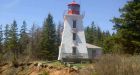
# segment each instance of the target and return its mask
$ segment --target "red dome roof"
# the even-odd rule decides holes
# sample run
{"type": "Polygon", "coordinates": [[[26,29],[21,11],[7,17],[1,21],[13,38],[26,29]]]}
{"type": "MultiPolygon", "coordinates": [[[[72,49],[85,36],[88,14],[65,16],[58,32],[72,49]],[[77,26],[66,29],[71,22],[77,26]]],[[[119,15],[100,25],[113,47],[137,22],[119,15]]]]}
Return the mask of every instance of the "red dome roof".
{"type": "Polygon", "coordinates": [[[70,5],[80,5],[74,1],[69,4],[68,3],[68,7],[70,5]]]}

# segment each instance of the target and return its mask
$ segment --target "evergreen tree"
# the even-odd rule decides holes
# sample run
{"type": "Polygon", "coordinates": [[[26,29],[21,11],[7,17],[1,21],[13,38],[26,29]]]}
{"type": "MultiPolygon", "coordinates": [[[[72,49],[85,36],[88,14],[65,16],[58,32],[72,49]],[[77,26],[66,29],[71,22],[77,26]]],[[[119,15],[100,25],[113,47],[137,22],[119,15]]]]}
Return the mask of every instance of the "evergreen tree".
{"type": "Polygon", "coordinates": [[[56,43],[57,45],[56,40],[56,32],[55,25],[53,21],[53,16],[52,18],[51,14],[48,14],[48,16],[46,20],[44,21],[43,28],[42,36],[41,47],[41,53],[43,57],[49,59],[47,60],[51,60],[54,58],[52,57],[57,57],[57,52],[58,54],[57,47],[56,43]]]}
{"type": "Polygon", "coordinates": [[[115,41],[112,41],[114,42],[111,41],[115,39],[111,38],[112,37],[109,31],[102,31],[99,26],[95,26],[94,22],[92,22],[91,26],[87,26],[85,30],[86,42],[88,43],[102,47],[105,53],[112,52],[112,49],[115,47],[110,45],[114,45],[115,41]]]}
{"type": "Polygon", "coordinates": [[[0,53],[4,52],[3,51],[3,42],[2,44],[3,40],[3,34],[2,29],[2,25],[0,25],[0,53]]]}
{"type": "Polygon", "coordinates": [[[100,28],[101,27],[96,26],[98,27],[95,26],[94,22],[92,22],[91,26],[86,27],[85,31],[86,41],[88,43],[100,46],[102,46],[103,38],[102,39],[103,35],[102,37],[102,32],[100,28]]]}
{"type": "Polygon", "coordinates": [[[2,25],[0,25],[0,62],[3,56],[3,34],[2,29],[2,25]]]}
{"type": "Polygon", "coordinates": [[[14,58],[15,61],[16,59],[17,58],[19,53],[18,48],[18,39],[17,28],[17,24],[15,20],[14,20],[12,24],[11,25],[9,32],[9,42],[8,46],[9,50],[11,50],[13,54],[14,58]]]}
{"type": "Polygon", "coordinates": [[[112,36],[115,36],[117,34],[114,32],[113,31],[112,36]]]}
{"type": "Polygon", "coordinates": [[[97,33],[96,31],[97,35],[97,39],[96,37],[97,43],[98,46],[102,46],[103,41],[102,36],[102,32],[100,28],[101,27],[97,27],[97,33]]]}
{"type": "Polygon", "coordinates": [[[114,24],[115,22],[114,29],[118,30],[117,31],[117,35],[118,39],[120,39],[118,44],[121,44],[122,45],[121,49],[125,52],[124,53],[134,54],[135,53],[140,53],[140,0],[130,0],[132,1],[128,1],[128,2],[123,8],[119,10],[121,12],[121,16],[118,18],[114,18],[112,21],[114,24]]]}
{"type": "Polygon", "coordinates": [[[37,27],[36,23],[35,25],[34,23],[31,28],[30,34],[29,45],[28,49],[29,47],[28,52],[30,57],[37,59],[41,59],[41,54],[40,54],[42,50],[41,51],[41,46],[40,41],[41,41],[43,37],[42,36],[42,29],[37,27]]]}
{"type": "Polygon", "coordinates": [[[91,27],[91,31],[92,35],[90,36],[93,36],[93,42],[92,40],[93,43],[92,44],[98,45],[98,34],[96,24],[95,26],[94,22],[92,22],[91,27]]]}
{"type": "Polygon", "coordinates": [[[19,42],[20,46],[19,50],[21,51],[19,51],[22,55],[23,51],[24,53],[27,48],[28,42],[29,40],[27,32],[27,28],[26,27],[27,25],[25,21],[23,21],[23,25],[21,27],[20,33],[20,37],[19,42]]]}
{"type": "Polygon", "coordinates": [[[57,42],[58,46],[60,46],[61,40],[61,34],[63,30],[62,26],[64,25],[60,22],[59,23],[57,27],[57,42]]]}
{"type": "Polygon", "coordinates": [[[4,52],[5,54],[8,50],[9,51],[8,45],[9,43],[9,27],[8,23],[5,27],[4,36],[5,37],[4,40],[4,52]]]}
{"type": "Polygon", "coordinates": [[[107,37],[110,37],[111,35],[109,31],[107,30],[105,33],[106,38],[107,37]]]}
{"type": "Polygon", "coordinates": [[[35,47],[35,41],[34,43],[35,37],[35,33],[36,27],[34,23],[31,28],[30,33],[29,46],[29,52],[28,52],[30,57],[32,57],[32,58],[36,56],[37,56],[35,52],[36,52],[35,47]]]}
{"type": "Polygon", "coordinates": [[[85,34],[87,43],[93,44],[95,41],[95,34],[94,36],[96,29],[95,31],[96,28],[94,24],[94,22],[92,22],[91,26],[88,26],[85,30],[85,34]]]}

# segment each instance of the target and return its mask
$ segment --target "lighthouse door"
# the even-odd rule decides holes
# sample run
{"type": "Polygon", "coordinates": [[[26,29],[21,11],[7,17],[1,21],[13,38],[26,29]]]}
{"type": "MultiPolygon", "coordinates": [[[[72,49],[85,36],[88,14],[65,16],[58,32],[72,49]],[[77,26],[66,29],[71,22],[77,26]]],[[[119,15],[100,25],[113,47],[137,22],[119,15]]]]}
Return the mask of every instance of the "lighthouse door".
{"type": "Polygon", "coordinates": [[[73,49],[72,54],[75,55],[76,55],[76,47],[73,47],[73,49]]]}

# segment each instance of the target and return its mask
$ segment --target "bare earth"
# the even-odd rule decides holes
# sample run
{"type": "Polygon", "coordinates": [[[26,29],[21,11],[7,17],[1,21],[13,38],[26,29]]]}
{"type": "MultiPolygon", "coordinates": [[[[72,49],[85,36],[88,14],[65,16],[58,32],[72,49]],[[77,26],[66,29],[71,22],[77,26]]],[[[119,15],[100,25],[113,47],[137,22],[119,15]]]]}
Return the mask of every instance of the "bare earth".
{"type": "Polygon", "coordinates": [[[58,64],[56,65],[57,64],[52,65],[54,64],[44,64],[40,63],[42,64],[35,62],[37,63],[24,63],[18,64],[18,66],[16,67],[11,64],[4,64],[0,65],[0,75],[44,75],[42,74],[47,75],[93,75],[94,71],[95,72],[93,64],[89,64],[87,65],[86,63],[86,67],[84,64],[84,66],[80,66],[80,68],[76,66],[66,66],[58,64]]]}

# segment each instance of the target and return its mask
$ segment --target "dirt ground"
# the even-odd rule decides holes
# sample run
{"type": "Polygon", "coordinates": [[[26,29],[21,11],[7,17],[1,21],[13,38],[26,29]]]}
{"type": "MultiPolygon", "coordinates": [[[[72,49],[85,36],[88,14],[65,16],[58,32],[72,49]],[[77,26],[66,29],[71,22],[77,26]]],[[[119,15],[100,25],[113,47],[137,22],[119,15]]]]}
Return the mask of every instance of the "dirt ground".
{"type": "Polygon", "coordinates": [[[34,63],[33,62],[31,63],[21,63],[17,65],[13,65],[8,63],[3,63],[5,64],[0,65],[0,75],[93,75],[93,74],[95,71],[93,64],[88,64],[87,66],[87,63],[85,67],[85,65],[83,66],[80,65],[80,66],[62,65],[63,64],[59,65],[61,64],[58,65],[57,63],[57,65],[53,63],[54,64],[42,63],[38,62],[34,63]]]}

